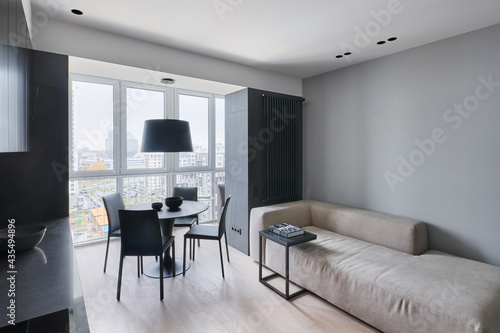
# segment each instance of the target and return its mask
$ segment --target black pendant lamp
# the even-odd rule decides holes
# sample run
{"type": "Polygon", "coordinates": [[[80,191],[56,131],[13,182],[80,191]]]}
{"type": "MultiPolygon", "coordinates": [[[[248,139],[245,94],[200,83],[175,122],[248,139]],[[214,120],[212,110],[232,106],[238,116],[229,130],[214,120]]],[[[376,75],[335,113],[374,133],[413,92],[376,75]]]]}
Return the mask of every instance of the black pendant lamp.
{"type": "Polygon", "coordinates": [[[141,152],[192,152],[193,150],[189,123],[186,121],[174,119],[156,119],[145,121],[141,148],[141,152]]]}

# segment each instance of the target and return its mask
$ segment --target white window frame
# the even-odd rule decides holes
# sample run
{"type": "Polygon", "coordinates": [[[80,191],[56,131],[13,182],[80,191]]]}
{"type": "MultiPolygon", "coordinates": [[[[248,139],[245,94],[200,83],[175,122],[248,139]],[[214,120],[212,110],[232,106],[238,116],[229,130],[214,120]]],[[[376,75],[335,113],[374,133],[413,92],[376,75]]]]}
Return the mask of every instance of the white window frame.
{"type": "Polygon", "coordinates": [[[69,77],[70,82],[69,89],[70,110],[72,106],[72,81],[112,85],[113,89],[114,108],[113,113],[113,162],[114,166],[113,170],[101,171],[73,171],[73,153],[72,112],[70,111],[69,134],[70,146],[69,172],[70,180],[74,181],[98,178],[114,178],[116,182],[116,188],[118,192],[123,193],[124,178],[136,176],[152,176],[164,174],[166,178],[166,194],[170,194],[176,182],[176,176],[185,173],[210,173],[212,186],[209,198],[202,198],[210,201],[211,211],[211,219],[215,218],[215,197],[216,189],[215,176],[216,172],[224,172],[225,168],[216,168],[216,152],[215,133],[216,127],[215,98],[225,99],[223,95],[213,94],[183,89],[176,89],[164,86],[99,77],[95,76],[71,73],[69,77]],[[126,93],[127,88],[151,90],[164,92],[165,103],[164,118],[179,119],[179,95],[185,95],[208,98],[208,138],[209,142],[208,151],[208,166],[184,167],[179,167],[179,153],[165,153],[165,167],[152,169],[127,169],[126,139],[127,103],[126,93]]]}
{"type": "Polygon", "coordinates": [[[72,112],[69,112],[69,147],[71,147],[69,153],[69,175],[71,178],[106,177],[118,175],[120,166],[119,155],[120,144],[119,139],[120,131],[118,123],[119,115],[121,111],[120,102],[120,88],[119,81],[111,79],[85,75],[74,74],[70,74],[69,94],[69,99],[70,103],[69,108],[72,112]],[[113,86],[113,102],[114,100],[113,109],[113,169],[104,171],[74,171],[73,148],[74,146],[72,128],[73,120],[73,114],[72,110],[73,104],[73,96],[72,92],[73,86],[73,81],[84,82],[89,83],[110,85],[113,86]]]}
{"type": "Polygon", "coordinates": [[[174,114],[173,108],[170,102],[169,93],[169,89],[165,87],[148,84],[144,84],[127,81],[121,81],[121,94],[120,100],[122,105],[122,109],[120,113],[120,127],[121,131],[120,140],[121,146],[120,174],[128,176],[133,175],[156,174],[160,173],[171,172],[172,158],[173,160],[172,154],[164,153],[164,168],[138,169],[128,169],[127,162],[127,104],[127,88],[155,91],[164,93],[164,109],[163,116],[165,119],[174,114]]]}
{"type": "MultiPolygon", "coordinates": [[[[212,132],[214,136],[212,140],[213,144],[213,170],[214,172],[213,181],[215,181],[215,172],[225,172],[225,168],[217,168],[216,165],[216,141],[215,137],[217,128],[216,125],[216,107],[215,99],[221,99],[225,100],[225,96],[221,95],[218,95],[214,94],[213,97],[213,103],[214,123],[214,127],[212,132]]],[[[224,158],[225,156],[226,155],[224,151],[224,158]]],[[[224,116],[225,118],[225,113],[224,116]]],[[[214,197],[215,199],[215,194],[214,197]]]]}
{"type": "Polygon", "coordinates": [[[183,167],[179,166],[179,153],[175,153],[175,173],[183,173],[200,171],[210,171],[214,170],[215,166],[215,104],[214,95],[206,93],[187,90],[179,89],[175,89],[175,118],[179,120],[180,112],[179,95],[183,95],[206,98],[208,99],[208,166],[183,167]]]}

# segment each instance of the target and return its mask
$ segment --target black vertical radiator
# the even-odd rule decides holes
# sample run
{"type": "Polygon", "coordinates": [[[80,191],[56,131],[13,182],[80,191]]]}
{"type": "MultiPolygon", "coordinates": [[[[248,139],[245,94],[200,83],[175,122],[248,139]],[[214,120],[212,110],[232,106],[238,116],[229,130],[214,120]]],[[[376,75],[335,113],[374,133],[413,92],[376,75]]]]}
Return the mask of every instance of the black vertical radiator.
{"type": "Polygon", "coordinates": [[[287,98],[263,95],[264,124],[259,135],[260,142],[265,146],[263,159],[265,158],[263,174],[264,181],[262,203],[269,204],[298,200],[302,199],[302,106],[303,98],[287,98]]]}

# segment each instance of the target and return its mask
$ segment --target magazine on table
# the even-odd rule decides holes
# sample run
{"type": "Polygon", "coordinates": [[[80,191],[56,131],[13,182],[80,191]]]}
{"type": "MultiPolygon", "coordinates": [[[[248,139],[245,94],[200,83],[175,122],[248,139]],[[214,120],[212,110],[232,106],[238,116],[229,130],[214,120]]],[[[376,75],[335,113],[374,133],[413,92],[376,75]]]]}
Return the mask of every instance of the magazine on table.
{"type": "Polygon", "coordinates": [[[294,225],[286,223],[282,223],[274,225],[273,225],[268,228],[268,230],[283,237],[289,238],[290,237],[298,236],[304,234],[304,229],[294,225]]]}

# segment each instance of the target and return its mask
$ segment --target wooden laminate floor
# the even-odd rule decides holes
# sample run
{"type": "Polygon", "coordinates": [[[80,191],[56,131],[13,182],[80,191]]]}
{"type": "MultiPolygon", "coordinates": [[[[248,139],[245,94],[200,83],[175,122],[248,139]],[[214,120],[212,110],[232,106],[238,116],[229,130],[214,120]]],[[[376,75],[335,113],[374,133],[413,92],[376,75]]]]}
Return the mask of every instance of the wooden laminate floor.
{"type": "MultiPolygon", "coordinates": [[[[124,268],[121,297],[121,301],[116,301],[116,293],[120,245],[119,241],[111,241],[107,272],[103,273],[104,256],[106,243],[96,243],[75,248],[90,329],[92,333],[176,332],[332,332],[365,333],[378,331],[314,295],[306,293],[290,301],[284,300],[258,281],[258,264],[249,257],[230,247],[229,249],[231,262],[227,262],[224,250],[225,280],[221,275],[218,245],[216,241],[202,241],[201,247],[196,249],[196,260],[184,276],[164,279],[165,297],[164,301],[159,301],[159,281],[145,276],[137,277],[137,260],[133,257],[127,257],[124,262],[124,268]]],[[[182,247],[184,228],[175,229],[176,241],[176,257],[182,257],[182,247]]],[[[281,287],[285,285],[282,280],[276,278],[273,282],[281,287]]],[[[155,258],[144,258],[144,265],[155,258]]]]}

